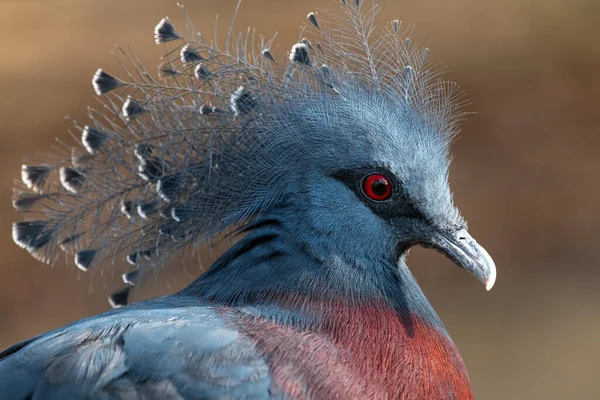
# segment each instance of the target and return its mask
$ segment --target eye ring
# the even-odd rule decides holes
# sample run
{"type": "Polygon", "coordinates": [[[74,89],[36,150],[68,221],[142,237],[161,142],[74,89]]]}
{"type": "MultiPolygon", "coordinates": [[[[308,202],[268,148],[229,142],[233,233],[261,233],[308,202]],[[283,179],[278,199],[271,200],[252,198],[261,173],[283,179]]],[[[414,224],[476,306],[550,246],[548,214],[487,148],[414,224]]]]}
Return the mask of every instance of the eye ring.
{"type": "Polygon", "coordinates": [[[391,197],[392,193],[392,185],[389,179],[385,176],[379,173],[373,173],[364,177],[362,181],[362,189],[364,194],[371,200],[379,202],[387,200],[391,197]]]}

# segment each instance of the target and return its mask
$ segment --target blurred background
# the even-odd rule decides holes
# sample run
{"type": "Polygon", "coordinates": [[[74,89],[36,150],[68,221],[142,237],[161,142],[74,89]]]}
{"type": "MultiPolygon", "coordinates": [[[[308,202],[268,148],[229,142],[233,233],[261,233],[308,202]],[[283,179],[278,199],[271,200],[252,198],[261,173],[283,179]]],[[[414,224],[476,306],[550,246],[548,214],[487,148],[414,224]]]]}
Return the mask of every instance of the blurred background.
{"type": "MultiPolygon", "coordinates": [[[[396,18],[415,25],[415,40],[427,46],[451,69],[446,78],[459,82],[471,101],[468,110],[475,112],[463,125],[462,135],[455,143],[451,182],[458,204],[469,223],[470,232],[494,257],[499,272],[496,287],[487,294],[482,285],[435,252],[417,249],[411,253],[409,264],[459,347],[469,370],[477,399],[600,399],[598,376],[600,353],[600,124],[600,1],[588,0],[392,0],[380,16],[380,25],[396,18]]],[[[24,157],[34,152],[48,152],[57,137],[68,141],[69,122],[62,118],[66,115],[85,121],[85,105],[96,105],[91,84],[92,75],[99,66],[118,75],[118,65],[110,54],[116,44],[133,47],[152,72],[163,49],[153,44],[153,27],[166,14],[179,26],[183,23],[175,0],[13,0],[0,0],[0,31],[2,54],[0,60],[0,207],[0,348],[75,320],[108,310],[107,296],[120,285],[118,277],[97,275],[91,278],[59,259],[52,267],[37,262],[12,242],[9,225],[20,218],[11,207],[12,186],[24,157]]],[[[245,0],[235,26],[243,31],[249,24],[268,36],[278,32],[279,55],[298,39],[298,28],[310,10],[333,7],[333,0],[245,0]]],[[[193,0],[185,5],[196,27],[211,37],[217,12],[225,28],[237,0],[193,0]]],[[[201,273],[201,267],[188,266],[185,272],[177,265],[170,269],[171,278],[153,280],[138,298],[173,292],[201,273]]],[[[206,253],[204,266],[212,259],[206,253]]]]}

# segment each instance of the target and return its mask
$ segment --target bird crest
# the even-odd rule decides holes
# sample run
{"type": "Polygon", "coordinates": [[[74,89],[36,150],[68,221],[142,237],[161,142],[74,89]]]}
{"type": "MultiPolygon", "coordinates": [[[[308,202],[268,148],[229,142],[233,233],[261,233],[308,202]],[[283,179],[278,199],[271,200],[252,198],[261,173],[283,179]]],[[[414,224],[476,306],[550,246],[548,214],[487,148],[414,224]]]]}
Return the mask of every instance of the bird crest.
{"type": "Polygon", "coordinates": [[[242,228],[294,191],[298,173],[309,168],[325,168],[332,159],[340,160],[355,146],[365,146],[358,132],[344,127],[367,127],[376,115],[384,124],[407,127],[393,138],[386,129],[367,131],[368,141],[429,141],[432,156],[448,164],[447,147],[461,117],[461,95],[456,85],[443,80],[427,49],[416,45],[397,19],[376,27],[380,7],[370,1],[342,0],[336,9],[309,13],[297,43],[290,44],[288,54],[277,54],[274,48],[275,37],[268,39],[250,30],[235,35],[230,25],[224,44],[204,37],[193,26],[187,14],[183,11],[184,26],[176,25],[168,18],[163,18],[154,29],[155,43],[166,49],[156,73],[145,68],[132,52],[120,50],[118,57],[122,69],[119,75],[99,68],[91,83],[103,106],[89,109],[89,121],[74,121],[77,144],[65,147],[65,153],[36,164],[22,166],[22,185],[14,191],[13,206],[25,215],[24,221],[13,223],[13,240],[39,260],[51,264],[62,251],[68,253],[80,270],[91,271],[110,265],[123,265],[125,283],[134,285],[141,271],[161,266],[181,250],[212,241],[242,228]]]}

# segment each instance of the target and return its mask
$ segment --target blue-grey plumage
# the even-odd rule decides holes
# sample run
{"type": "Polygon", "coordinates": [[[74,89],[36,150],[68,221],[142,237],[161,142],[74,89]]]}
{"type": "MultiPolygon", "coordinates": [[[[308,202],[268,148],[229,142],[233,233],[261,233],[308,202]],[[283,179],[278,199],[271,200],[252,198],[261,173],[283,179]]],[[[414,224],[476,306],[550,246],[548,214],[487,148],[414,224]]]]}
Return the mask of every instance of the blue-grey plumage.
{"type": "MultiPolygon", "coordinates": [[[[101,69],[93,77],[93,87],[106,103],[106,111],[90,111],[91,122],[75,125],[81,132],[85,156],[76,156],[57,163],[23,167],[23,183],[36,192],[46,190],[49,194],[26,202],[46,225],[41,234],[51,233],[46,244],[29,248],[40,260],[53,261],[63,239],[78,234],[76,248],[96,250],[92,265],[104,265],[105,260],[121,259],[146,248],[155,247],[154,255],[143,267],[160,266],[180,248],[209,241],[224,231],[242,225],[295,191],[301,179],[330,179],[333,172],[367,165],[388,168],[403,179],[403,187],[433,222],[454,226],[462,223],[452,204],[447,182],[448,144],[463,114],[458,110],[456,85],[441,81],[423,49],[406,41],[402,33],[391,27],[376,36],[372,31],[377,8],[342,6],[338,16],[311,29],[310,36],[291,46],[289,61],[272,62],[271,42],[263,39],[259,48],[251,48],[251,37],[230,36],[227,49],[218,48],[197,35],[184,42],[168,19],[163,19],[155,29],[157,41],[180,44],[163,57],[161,69],[171,71],[162,81],[156,80],[129,54],[125,54],[126,78],[117,78],[101,69]],[[358,20],[371,36],[354,36],[353,29],[358,20]],[[129,216],[139,215],[125,223],[115,209],[120,208],[129,216]],[[156,234],[162,229],[170,229],[169,238],[156,234]]],[[[31,237],[17,224],[13,237],[21,245],[31,237]]]]}
{"type": "Polygon", "coordinates": [[[100,69],[93,77],[94,90],[104,99],[108,114],[92,110],[88,124],[75,123],[82,133],[83,157],[77,148],[67,160],[22,168],[22,180],[29,192],[17,192],[14,203],[23,210],[37,212],[39,217],[13,224],[13,240],[40,260],[52,263],[60,251],[72,254],[79,269],[92,272],[122,262],[124,283],[133,286],[154,267],[158,267],[185,248],[236,235],[241,239],[195,282],[179,294],[127,307],[130,286],[109,298],[117,310],[79,322],[12,347],[0,355],[0,384],[12,398],[354,398],[365,393],[391,398],[471,398],[465,367],[448,335],[405,264],[408,248],[418,244],[436,248],[492,288],[496,270],[489,255],[467,232],[448,185],[449,143],[462,116],[457,86],[439,79],[427,52],[401,33],[396,19],[383,32],[374,29],[378,6],[342,1],[338,11],[308,14],[307,37],[294,44],[287,56],[276,59],[271,50],[273,40],[228,34],[226,49],[210,44],[188,24],[192,36],[186,40],[166,17],[155,28],[155,43],[170,46],[159,68],[160,81],[152,77],[131,54],[124,53],[125,78],[117,78],[100,69]],[[423,385],[416,377],[424,376],[439,385],[423,385]],[[391,355],[380,360],[384,345],[391,355]]]}
{"type": "Polygon", "coordinates": [[[197,300],[180,296],[175,299],[165,298],[117,310],[76,323],[16,345],[0,354],[0,377],[1,399],[116,399],[144,399],[151,398],[172,399],[195,398],[267,398],[270,377],[266,361],[257,354],[255,346],[232,328],[226,326],[221,318],[208,307],[199,305],[197,300]]]}

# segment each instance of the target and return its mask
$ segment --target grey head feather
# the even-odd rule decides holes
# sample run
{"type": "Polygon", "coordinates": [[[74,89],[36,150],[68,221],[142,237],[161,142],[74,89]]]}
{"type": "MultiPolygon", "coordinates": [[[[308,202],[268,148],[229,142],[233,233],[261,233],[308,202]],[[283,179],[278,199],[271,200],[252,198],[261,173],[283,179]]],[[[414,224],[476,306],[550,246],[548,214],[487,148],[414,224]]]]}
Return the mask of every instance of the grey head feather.
{"type": "Polygon", "coordinates": [[[269,49],[263,49],[261,53],[262,56],[269,60],[273,62],[275,62],[275,60],[271,53],[269,49]]]}
{"type": "Polygon", "coordinates": [[[60,181],[63,187],[67,190],[73,194],[77,194],[78,190],[81,188],[85,181],[85,177],[83,173],[74,168],[68,167],[62,167],[60,170],[60,181]]]}
{"type": "Polygon", "coordinates": [[[110,137],[107,133],[89,126],[85,126],[82,133],[82,137],[81,141],[86,150],[91,154],[93,154],[100,149],[103,145],[110,137]]]}
{"type": "MultiPolygon", "coordinates": [[[[32,196],[46,187],[54,188],[42,197],[18,201],[39,219],[14,223],[13,240],[41,260],[55,260],[62,248],[74,252],[76,265],[86,271],[96,266],[136,264],[136,271],[160,266],[182,249],[214,240],[229,231],[243,226],[299,191],[308,174],[323,176],[339,170],[368,165],[393,169],[402,179],[427,216],[441,224],[460,224],[462,220],[453,206],[447,181],[449,163],[448,144],[463,116],[458,87],[441,79],[426,50],[399,34],[397,20],[382,30],[374,25],[379,8],[359,1],[341,1],[337,10],[309,14],[304,40],[288,45],[289,59],[273,54],[273,41],[251,35],[228,34],[225,47],[207,41],[188,24],[192,37],[185,41],[168,18],[163,18],[154,29],[155,41],[168,47],[161,61],[160,77],[153,77],[131,53],[122,51],[121,61],[126,70],[123,78],[114,77],[99,69],[92,82],[104,105],[102,110],[89,109],[89,122],[75,125],[81,132],[85,159],[85,171],[69,157],[40,166],[22,166],[22,180],[32,196]]],[[[131,284],[138,275],[127,275],[126,282],[131,284]]],[[[123,295],[114,301],[120,305],[123,295]]]]}
{"type": "Polygon", "coordinates": [[[95,257],[97,253],[97,250],[90,249],[84,250],[79,252],[75,254],[75,263],[77,267],[81,270],[85,272],[91,267],[95,257]]]}
{"type": "Polygon", "coordinates": [[[131,288],[130,287],[126,287],[112,294],[108,299],[109,303],[112,307],[113,308],[119,308],[123,306],[127,305],[131,288]]]}
{"type": "Polygon", "coordinates": [[[28,211],[35,207],[36,204],[41,200],[45,198],[45,195],[41,194],[24,192],[19,190],[14,190],[13,197],[12,201],[14,209],[21,212],[28,211]]]}
{"type": "Polygon", "coordinates": [[[289,58],[291,62],[296,63],[302,65],[310,66],[311,64],[309,53],[309,45],[305,43],[297,43],[292,46],[290,53],[289,58]]]}
{"type": "Polygon", "coordinates": [[[169,20],[168,17],[165,17],[157,24],[154,30],[154,36],[156,44],[164,43],[175,40],[181,39],[181,36],[177,32],[174,27],[169,20]]]}
{"type": "Polygon", "coordinates": [[[210,73],[202,64],[198,64],[195,69],[194,72],[195,77],[199,80],[204,80],[209,78],[210,77],[210,73]]]}
{"type": "Polygon", "coordinates": [[[22,181],[27,187],[29,189],[35,192],[41,192],[48,176],[51,172],[51,168],[44,166],[32,166],[22,165],[21,176],[22,181]]]}
{"type": "Polygon", "coordinates": [[[107,73],[103,69],[98,69],[94,76],[92,81],[94,89],[97,95],[102,95],[121,86],[125,85],[125,83],[119,79],[107,73]]]}
{"type": "Polygon", "coordinates": [[[140,271],[136,269],[136,270],[126,273],[122,275],[122,279],[124,283],[130,286],[136,286],[140,271]]]}
{"type": "Polygon", "coordinates": [[[188,63],[195,63],[203,61],[204,59],[198,52],[197,50],[193,48],[190,44],[185,44],[182,48],[180,53],[181,63],[185,64],[188,63]]]}
{"type": "Polygon", "coordinates": [[[319,28],[319,25],[316,16],[314,12],[310,12],[307,16],[307,19],[317,28],[319,28]]]}

